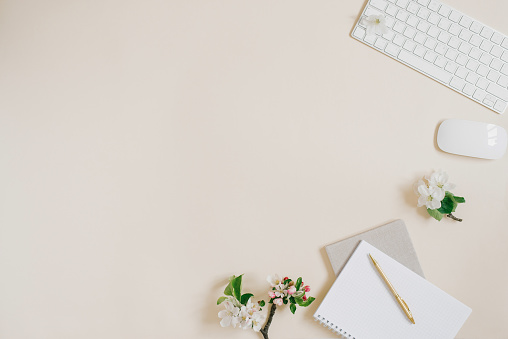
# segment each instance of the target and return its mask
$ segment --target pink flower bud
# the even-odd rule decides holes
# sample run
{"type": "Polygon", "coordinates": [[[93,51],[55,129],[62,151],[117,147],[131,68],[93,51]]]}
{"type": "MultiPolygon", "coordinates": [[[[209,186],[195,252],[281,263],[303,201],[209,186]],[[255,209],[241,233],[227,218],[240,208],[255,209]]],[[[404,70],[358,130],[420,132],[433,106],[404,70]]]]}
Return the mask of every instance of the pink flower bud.
{"type": "Polygon", "coordinates": [[[301,298],[305,301],[307,300],[307,296],[305,295],[301,298]]]}
{"type": "Polygon", "coordinates": [[[273,291],[269,291],[268,294],[270,298],[275,298],[276,296],[274,292],[273,291]]]}
{"type": "Polygon", "coordinates": [[[283,299],[281,298],[276,298],[278,299],[274,299],[273,302],[275,304],[279,306],[283,305],[283,299]]]}
{"type": "Polygon", "coordinates": [[[305,292],[309,292],[310,290],[310,286],[305,286],[304,289],[305,292]]]}
{"type": "Polygon", "coordinates": [[[293,295],[296,291],[296,287],[294,286],[292,286],[287,290],[288,294],[293,295]]]}
{"type": "Polygon", "coordinates": [[[283,281],[285,281],[289,279],[288,277],[284,277],[283,281]]]}

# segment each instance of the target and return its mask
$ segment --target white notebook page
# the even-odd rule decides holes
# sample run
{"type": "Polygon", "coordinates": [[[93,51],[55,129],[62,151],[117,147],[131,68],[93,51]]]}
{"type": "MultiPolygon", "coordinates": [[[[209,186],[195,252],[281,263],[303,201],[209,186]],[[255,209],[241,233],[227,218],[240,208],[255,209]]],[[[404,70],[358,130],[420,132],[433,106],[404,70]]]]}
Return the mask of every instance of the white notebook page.
{"type": "Polygon", "coordinates": [[[362,240],[331,288],[314,315],[315,318],[347,338],[364,339],[420,339],[453,339],[470,314],[471,309],[415,273],[383,253],[365,241],[362,240]],[[369,252],[375,258],[402,299],[406,302],[414,317],[415,324],[411,323],[386,285],[370,259],[369,252]]]}

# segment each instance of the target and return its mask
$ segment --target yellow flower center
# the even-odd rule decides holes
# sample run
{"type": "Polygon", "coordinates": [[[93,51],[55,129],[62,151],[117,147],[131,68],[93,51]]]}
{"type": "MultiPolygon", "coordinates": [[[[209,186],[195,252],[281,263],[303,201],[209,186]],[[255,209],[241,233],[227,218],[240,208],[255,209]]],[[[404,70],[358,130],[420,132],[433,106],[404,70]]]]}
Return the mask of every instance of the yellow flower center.
{"type": "Polygon", "coordinates": [[[376,19],[375,22],[376,24],[380,24],[380,19],[376,19]]]}

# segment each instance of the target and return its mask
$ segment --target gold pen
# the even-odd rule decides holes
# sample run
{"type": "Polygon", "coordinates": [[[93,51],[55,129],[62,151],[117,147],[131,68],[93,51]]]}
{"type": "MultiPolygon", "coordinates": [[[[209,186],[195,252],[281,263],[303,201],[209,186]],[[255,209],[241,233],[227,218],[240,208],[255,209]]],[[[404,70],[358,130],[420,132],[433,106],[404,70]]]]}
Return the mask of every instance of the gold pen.
{"type": "Polygon", "coordinates": [[[410,321],[414,324],[415,324],[415,322],[407,304],[405,302],[399,295],[396,291],[393,286],[388,279],[377,262],[372,256],[369,252],[370,259],[371,258],[374,265],[378,271],[396,299],[406,315],[410,321]]]}

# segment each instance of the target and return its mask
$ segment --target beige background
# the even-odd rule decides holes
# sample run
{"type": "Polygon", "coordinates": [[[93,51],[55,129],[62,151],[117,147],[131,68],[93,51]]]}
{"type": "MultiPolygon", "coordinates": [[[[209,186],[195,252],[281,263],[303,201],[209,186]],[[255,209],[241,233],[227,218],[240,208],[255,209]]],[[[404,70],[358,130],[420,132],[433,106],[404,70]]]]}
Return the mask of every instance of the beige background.
{"type": "MultiPolygon", "coordinates": [[[[427,279],[474,309],[458,338],[508,338],[508,245],[508,156],[495,162],[445,154],[435,147],[435,129],[444,118],[460,118],[493,123],[508,128],[507,116],[498,115],[352,39],[349,35],[365,1],[288,1],[52,0],[44,1],[0,0],[0,338],[262,338],[254,332],[220,327],[215,301],[221,294],[229,275],[245,273],[245,290],[264,298],[267,275],[275,272],[297,278],[301,274],[320,300],[334,280],[322,246],[397,218],[405,220],[427,279]],[[457,210],[464,223],[430,220],[423,208],[417,209],[412,183],[438,167],[447,170],[457,187],[453,192],[466,197],[468,203],[457,210]]],[[[331,333],[311,321],[317,303],[292,315],[288,309],[278,310],[270,332],[275,339],[332,337],[331,333]]],[[[508,2],[499,0],[448,0],[449,4],[508,34],[508,2]]]]}

